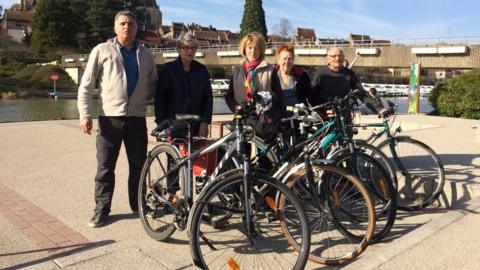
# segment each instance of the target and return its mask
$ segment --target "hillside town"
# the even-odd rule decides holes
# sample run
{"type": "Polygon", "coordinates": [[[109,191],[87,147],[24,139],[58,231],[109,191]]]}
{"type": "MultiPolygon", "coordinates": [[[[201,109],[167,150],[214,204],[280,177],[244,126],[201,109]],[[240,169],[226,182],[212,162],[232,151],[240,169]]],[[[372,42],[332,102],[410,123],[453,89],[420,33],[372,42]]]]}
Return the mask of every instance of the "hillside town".
{"type": "MultiPolygon", "coordinates": [[[[138,5],[143,8],[145,13],[145,21],[141,23],[140,30],[137,37],[145,46],[154,48],[169,47],[173,47],[177,38],[184,32],[191,32],[199,41],[201,46],[207,46],[237,44],[239,39],[238,33],[223,29],[218,29],[211,25],[205,26],[199,24],[195,22],[188,23],[182,22],[171,22],[168,24],[163,24],[161,8],[155,0],[139,0],[138,5]]],[[[20,43],[24,41],[26,36],[30,35],[32,31],[32,23],[35,10],[36,0],[18,0],[18,2],[10,7],[0,7],[0,36],[7,36],[15,42],[20,43]]],[[[373,45],[389,45],[392,43],[387,40],[377,40],[372,38],[368,35],[356,34],[349,34],[348,38],[344,39],[317,37],[315,33],[315,29],[308,28],[296,27],[291,38],[282,37],[274,34],[268,36],[268,42],[282,42],[291,41],[296,44],[307,45],[324,45],[335,44],[344,46],[373,45]]]]}

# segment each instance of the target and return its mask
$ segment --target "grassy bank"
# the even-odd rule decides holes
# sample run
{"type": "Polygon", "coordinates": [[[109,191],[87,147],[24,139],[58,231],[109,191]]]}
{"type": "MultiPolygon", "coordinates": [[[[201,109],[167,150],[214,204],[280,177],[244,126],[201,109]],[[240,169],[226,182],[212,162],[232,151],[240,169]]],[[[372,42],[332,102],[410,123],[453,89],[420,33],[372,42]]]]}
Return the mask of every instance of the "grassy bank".
{"type": "Polygon", "coordinates": [[[59,79],[56,83],[57,91],[70,92],[76,91],[76,85],[62,68],[58,66],[49,64],[45,65],[35,64],[21,67],[20,65],[13,69],[3,68],[0,71],[0,94],[2,99],[29,98],[42,98],[49,97],[49,92],[53,92],[53,82],[50,77],[55,74],[58,75],[59,79]]]}

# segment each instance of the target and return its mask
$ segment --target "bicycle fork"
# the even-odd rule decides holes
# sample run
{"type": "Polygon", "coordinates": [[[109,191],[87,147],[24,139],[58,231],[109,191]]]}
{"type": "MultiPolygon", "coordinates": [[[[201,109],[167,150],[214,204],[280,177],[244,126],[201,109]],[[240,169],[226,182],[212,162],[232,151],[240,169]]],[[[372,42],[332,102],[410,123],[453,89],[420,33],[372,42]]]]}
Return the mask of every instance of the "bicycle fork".
{"type": "Polygon", "coordinates": [[[252,175],[251,172],[249,156],[247,152],[246,141],[245,135],[243,133],[243,128],[240,122],[237,119],[237,129],[238,143],[237,148],[239,153],[243,158],[243,169],[244,173],[243,182],[244,195],[243,200],[245,211],[245,228],[249,239],[251,244],[253,244],[254,229],[252,225],[252,215],[250,205],[250,199],[252,190],[251,183],[251,179],[252,175]]]}

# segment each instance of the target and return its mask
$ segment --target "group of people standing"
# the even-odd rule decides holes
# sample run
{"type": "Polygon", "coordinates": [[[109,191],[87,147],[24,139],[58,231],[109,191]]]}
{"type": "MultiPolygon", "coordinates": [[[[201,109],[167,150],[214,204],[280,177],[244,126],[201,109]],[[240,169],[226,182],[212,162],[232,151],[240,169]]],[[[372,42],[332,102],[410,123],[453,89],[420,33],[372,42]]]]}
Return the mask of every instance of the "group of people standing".
{"type": "MultiPolygon", "coordinates": [[[[147,152],[147,128],[145,114],[149,99],[154,96],[155,120],[157,124],[167,119],[174,119],[176,114],[183,113],[199,115],[202,121],[192,127],[193,135],[207,137],[212,118],[213,100],[209,73],[204,65],[194,60],[199,43],[191,33],[183,33],[177,43],[179,57],[174,61],[166,64],[158,75],[153,56],[149,50],[136,42],[137,24],[134,14],[129,11],[121,11],[116,14],[114,22],[114,30],[116,37],[98,45],[92,50],[78,91],[78,108],[80,116],[80,126],[84,133],[90,134],[93,127],[91,108],[92,91],[98,88],[99,98],[99,114],[96,141],[97,155],[97,170],[95,178],[95,207],[93,216],[89,220],[89,227],[98,227],[104,224],[110,214],[115,182],[115,168],[122,142],[125,148],[129,165],[128,190],[130,207],[133,213],[138,212],[137,191],[141,171],[147,152]]],[[[281,107],[308,102],[312,105],[317,105],[327,101],[332,97],[341,97],[353,89],[363,89],[353,71],[343,65],[345,57],[341,48],[329,48],[327,55],[327,65],[318,70],[311,81],[308,74],[299,67],[294,65],[294,45],[286,44],[276,49],[276,65],[268,64],[265,60],[266,43],[264,37],[256,32],[251,32],[241,39],[239,46],[242,62],[232,67],[232,74],[225,100],[232,113],[242,102],[254,102],[255,93],[270,92],[275,100],[281,107]]],[[[365,97],[369,96],[365,90],[365,97]]],[[[377,101],[377,108],[381,108],[377,101]]]]}

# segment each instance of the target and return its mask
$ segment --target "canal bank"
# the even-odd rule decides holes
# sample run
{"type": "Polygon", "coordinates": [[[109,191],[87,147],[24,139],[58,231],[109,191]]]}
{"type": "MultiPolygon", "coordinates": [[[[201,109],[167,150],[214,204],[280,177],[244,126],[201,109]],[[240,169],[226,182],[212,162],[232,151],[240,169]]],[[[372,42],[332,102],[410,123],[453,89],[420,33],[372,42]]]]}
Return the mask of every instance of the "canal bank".
{"type": "MultiPolygon", "coordinates": [[[[78,111],[75,99],[25,99],[3,100],[0,99],[0,122],[38,121],[53,120],[78,119],[78,111]]],[[[229,114],[230,112],[225,102],[223,97],[214,98],[213,114],[229,114]]],[[[399,105],[398,110],[399,113],[403,113],[407,112],[407,98],[384,98],[384,100],[388,99],[399,105]]],[[[422,113],[427,113],[433,110],[427,99],[422,98],[420,104],[420,109],[422,113]]],[[[97,104],[98,100],[94,99],[92,104],[93,116],[97,115],[97,104]]],[[[147,108],[147,116],[154,116],[154,109],[151,103],[147,108]]]]}

